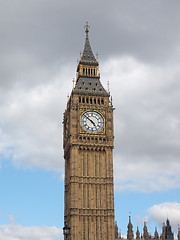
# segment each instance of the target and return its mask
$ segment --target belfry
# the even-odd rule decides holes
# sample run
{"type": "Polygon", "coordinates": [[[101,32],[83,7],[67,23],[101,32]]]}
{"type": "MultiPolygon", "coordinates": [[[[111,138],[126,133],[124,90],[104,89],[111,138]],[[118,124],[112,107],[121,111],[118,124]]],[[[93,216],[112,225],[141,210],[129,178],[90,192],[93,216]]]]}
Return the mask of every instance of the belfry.
{"type": "Polygon", "coordinates": [[[90,44],[89,37],[89,25],[86,21],[85,32],[86,35],[84,49],[77,67],[77,74],[76,81],[67,103],[67,107],[64,113],[64,139],[63,143],[65,164],[65,200],[64,223],[66,227],[70,230],[70,234],[66,235],[64,239],[73,240],[115,240],[114,214],[114,191],[113,168],[113,154],[114,142],[113,119],[113,111],[112,98],[110,101],[110,93],[104,89],[100,81],[99,66],[98,59],[94,57],[90,44]]]}

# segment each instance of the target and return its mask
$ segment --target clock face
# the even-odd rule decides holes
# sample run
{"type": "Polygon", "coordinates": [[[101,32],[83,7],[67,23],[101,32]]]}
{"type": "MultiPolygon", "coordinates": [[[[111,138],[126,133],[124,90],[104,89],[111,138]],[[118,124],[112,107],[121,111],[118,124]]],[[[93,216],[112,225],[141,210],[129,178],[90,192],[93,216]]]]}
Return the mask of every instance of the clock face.
{"type": "Polygon", "coordinates": [[[102,116],[97,112],[93,111],[88,111],[84,113],[81,118],[81,125],[84,130],[91,133],[96,133],[100,131],[101,131],[104,125],[104,120],[102,116]]]}

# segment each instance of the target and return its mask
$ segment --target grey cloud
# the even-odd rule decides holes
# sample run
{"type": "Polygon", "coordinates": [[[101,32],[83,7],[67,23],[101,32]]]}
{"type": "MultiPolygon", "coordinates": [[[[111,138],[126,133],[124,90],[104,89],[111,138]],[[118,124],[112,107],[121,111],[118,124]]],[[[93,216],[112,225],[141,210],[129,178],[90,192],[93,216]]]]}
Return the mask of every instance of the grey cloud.
{"type": "Polygon", "coordinates": [[[103,63],[102,68],[102,73],[104,77],[104,81],[110,80],[111,91],[114,100],[113,103],[116,109],[115,112],[115,181],[117,190],[127,190],[149,192],[163,190],[168,190],[174,188],[179,188],[180,184],[180,180],[179,176],[180,170],[179,164],[180,148],[179,142],[180,136],[180,118],[179,111],[180,103],[179,98],[180,94],[179,81],[179,64],[171,66],[165,71],[161,68],[145,64],[129,57],[119,59],[115,58],[103,63]]]}
{"type": "Polygon", "coordinates": [[[42,168],[49,171],[52,170],[62,172],[64,164],[63,160],[62,143],[62,128],[63,110],[64,112],[68,92],[71,88],[71,81],[68,81],[68,76],[70,76],[69,67],[73,67],[68,65],[64,67],[63,72],[51,77],[49,83],[41,85],[28,89],[21,88],[7,92],[4,96],[3,102],[0,106],[0,133],[1,143],[0,147],[2,156],[6,158],[11,156],[15,166],[29,168],[42,168]],[[63,85],[59,80],[59,79],[65,80],[63,85]],[[11,149],[12,150],[7,152],[7,149],[11,149]]]}
{"type": "MultiPolygon", "coordinates": [[[[160,190],[166,177],[173,172],[174,168],[179,160],[179,141],[180,137],[179,126],[179,98],[180,94],[179,77],[179,64],[180,60],[179,51],[179,39],[180,35],[179,26],[179,3],[166,1],[133,1],[128,0],[111,2],[105,1],[95,1],[85,2],[80,0],[76,1],[21,1],[11,1],[7,0],[1,4],[0,15],[1,15],[0,28],[2,34],[0,48],[1,53],[0,64],[0,104],[0,135],[3,140],[0,144],[1,153],[8,156],[7,146],[13,146],[15,153],[13,160],[15,165],[26,167],[37,167],[49,170],[63,170],[62,134],[62,126],[58,125],[61,120],[66,103],[66,94],[71,91],[72,84],[71,80],[75,75],[76,63],[79,53],[83,48],[84,42],[84,31],[83,26],[88,18],[90,26],[90,40],[94,53],[98,50],[100,58],[100,65],[101,79],[104,85],[109,79],[115,108],[115,167],[120,160],[127,165],[127,168],[115,168],[120,171],[125,170],[126,174],[122,174],[120,188],[127,179],[127,173],[138,170],[138,163],[141,167],[145,161],[153,167],[144,172],[154,176],[151,182],[151,191],[157,190],[154,184],[159,179],[160,190]],[[161,169],[162,163],[174,162],[169,174],[164,168],[163,180],[158,178],[159,171],[152,175],[154,167],[161,169]],[[38,150],[43,146],[43,151],[38,150]]],[[[132,174],[131,183],[123,186],[128,189],[141,189],[140,181],[135,174],[132,174]]],[[[175,181],[168,184],[167,189],[179,186],[179,170],[177,166],[175,181]]],[[[148,178],[143,182],[149,182],[148,178]]]]}
{"type": "Polygon", "coordinates": [[[179,47],[179,41],[180,35],[178,30],[179,22],[179,2],[174,2],[173,4],[168,1],[154,1],[149,2],[129,1],[113,1],[115,2],[93,1],[84,3],[84,1],[59,1],[55,0],[51,1],[20,1],[10,1],[2,2],[0,11],[1,17],[0,29],[1,31],[1,42],[0,46],[1,56],[1,70],[1,81],[10,82],[11,87],[17,81],[19,81],[19,75],[27,76],[31,70],[44,69],[57,66],[57,63],[75,62],[84,43],[84,34],[83,26],[88,18],[91,27],[90,38],[94,50],[100,52],[100,58],[105,59],[113,55],[117,56],[130,54],[141,60],[160,64],[174,58],[179,47]]]}

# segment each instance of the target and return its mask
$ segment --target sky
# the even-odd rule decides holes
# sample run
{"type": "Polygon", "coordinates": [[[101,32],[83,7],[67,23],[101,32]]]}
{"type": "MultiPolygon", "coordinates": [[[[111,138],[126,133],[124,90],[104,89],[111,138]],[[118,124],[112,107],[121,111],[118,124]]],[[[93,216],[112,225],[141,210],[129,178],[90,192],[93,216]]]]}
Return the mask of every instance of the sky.
{"type": "Polygon", "coordinates": [[[122,235],[126,235],[129,213],[136,232],[137,224],[141,233],[143,226],[143,221],[147,222],[149,232],[153,235],[155,225],[161,233],[162,224],[168,217],[176,236],[180,217],[180,87],[180,1],[176,0],[115,0],[111,1],[55,0],[33,0],[29,1],[21,0],[0,0],[0,102],[0,239],[7,240],[63,240],[62,232],[64,209],[64,165],[62,139],[62,120],[67,101],[67,95],[71,93],[73,79],[76,75],[77,62],[83,49],[85,37],[84,26],[88,19],[90,27],[89,37],[94,54],[98,52],[100,67],[101,81],[106,90],[108,80],[110,84],[110,91],[115,109],[114,113],[115,137],[114,163],[115,205],[115,218],[122,235]]]}

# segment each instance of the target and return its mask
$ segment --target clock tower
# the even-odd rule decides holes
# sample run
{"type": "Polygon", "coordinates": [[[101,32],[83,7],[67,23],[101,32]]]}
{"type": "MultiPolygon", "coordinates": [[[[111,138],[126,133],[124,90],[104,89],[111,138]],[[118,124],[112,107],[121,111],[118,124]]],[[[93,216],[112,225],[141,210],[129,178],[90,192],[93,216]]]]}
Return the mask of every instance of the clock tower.
{"type": "Polygon", "coordinates": [[[70,228],[70,234],[66,236],[68,240],[115,240],[114,215],[114,194],[113,171],[113,152],[114,144],[113,121],[113,107],[109,92],[105,90],[100,81],[99,66],[98,59],[95,58],[90,45],[88,33],[89,33],[89,26],[87,21],[85,28],[86,35],[84,49],[77,67],[77,76],[75,85],[72,90],[71,94],[67,103],[67,107],[64,113],[64,140],[63,144],[65,164],[65,200],[64,225],[70,228]]]}

